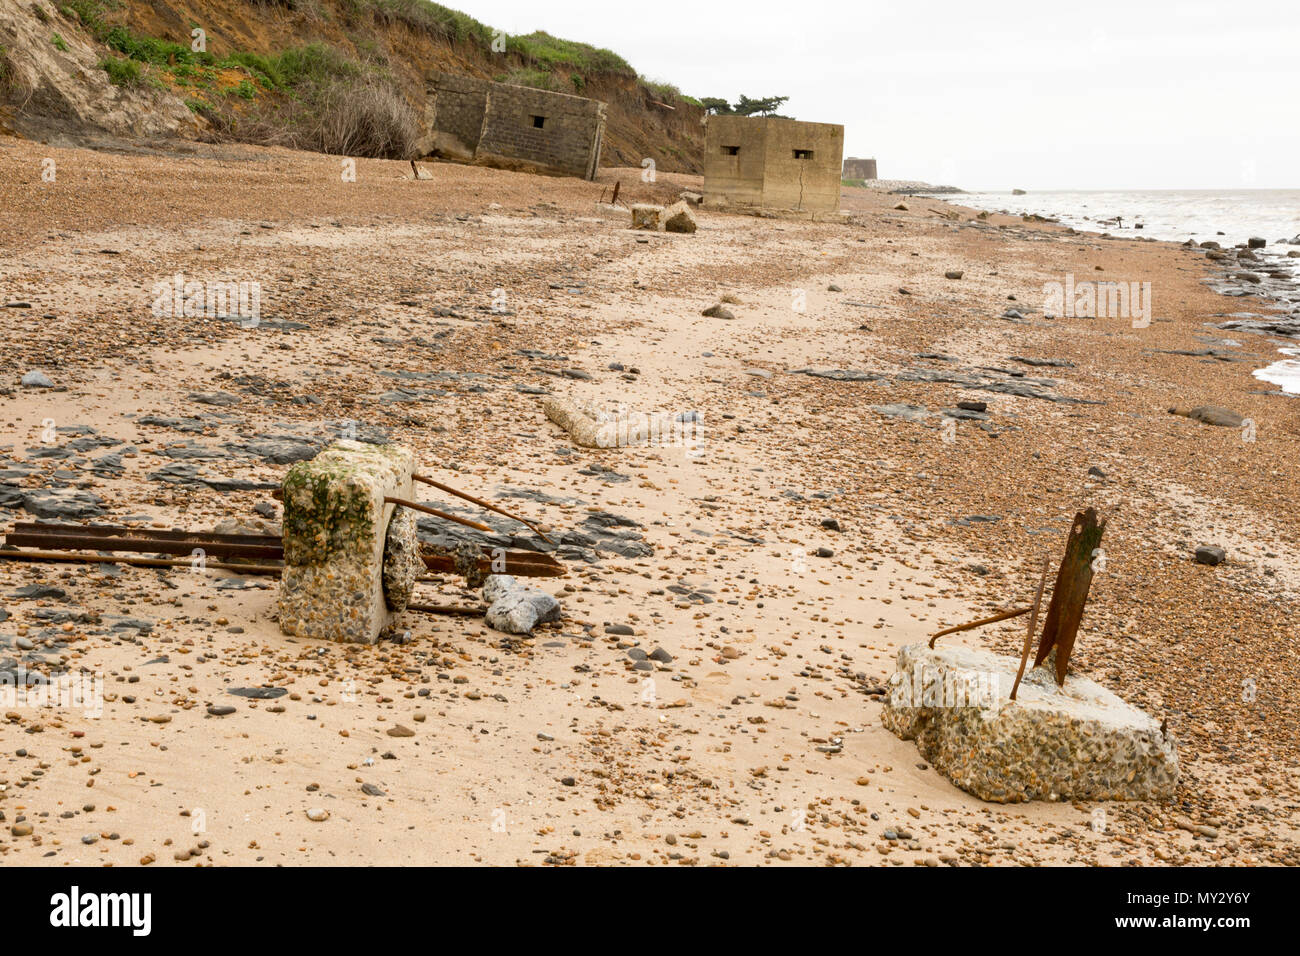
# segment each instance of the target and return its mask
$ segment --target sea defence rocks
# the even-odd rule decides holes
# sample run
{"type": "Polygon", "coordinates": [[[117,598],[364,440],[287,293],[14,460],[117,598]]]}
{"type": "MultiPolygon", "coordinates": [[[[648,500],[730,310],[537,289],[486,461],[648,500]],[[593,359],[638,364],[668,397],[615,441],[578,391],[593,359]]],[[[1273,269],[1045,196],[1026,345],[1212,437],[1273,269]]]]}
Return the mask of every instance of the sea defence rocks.
{"type": "Polygon", "coordinates": [[[561,605],[551,594],[533,586],[519,583],[512,575],[488,575],[483,588],[483,599],[489,604],[486,620],[490,627],[503,632],[515,634],[528,634],[537,624],[560,619],[561,605]]]}
{"type": "Polygon", "coordinates": [[[1014,701],[1008,699],[1020,661],[963,647],[916,644],[901,648],[882,716],[884,726],[904,740],[915,740],[922,756],[955,785],[987,801],[1006,803],[1033,800],[1171,800],[1179,774],[1175,740],[1152,718],[1088,678],[1067,674],[1063,688],[1057,686],[1052,670],[1055,655],[1025,675],[1014,701]]]}
{"type": "Polygon", "coordinates": [[[406,605],[422,564],[415,540],[415,516],[384,501],[385,496],[413,499],[411,450],[397,445],[375,445],[343,440],[327,448],[310,461],[297,463],[289,469],[283,484],[283,539],[285,566],[281,581],[278,606],[280,629],[288,635],[345,642],[374,643],[406,605]]]}

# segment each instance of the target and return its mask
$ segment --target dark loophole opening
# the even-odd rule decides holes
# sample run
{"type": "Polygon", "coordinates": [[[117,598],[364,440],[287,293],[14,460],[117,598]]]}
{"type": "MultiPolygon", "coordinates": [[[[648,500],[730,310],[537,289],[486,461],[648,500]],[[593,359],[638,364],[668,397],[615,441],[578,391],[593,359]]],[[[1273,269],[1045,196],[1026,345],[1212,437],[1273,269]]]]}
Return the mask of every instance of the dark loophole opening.
{"type": "Polygon", "coordinates": [[[532,117],[532,124],[534,128],[540,129],[544,128],[545,122],[545,116],[536,115],[532,117]]]}
{"type": "Polygon", "coordinates": [[[738,146],[722,146],[722,153],[725,155],[738,155],[740,147],[738,146]]]}
{"type": "Polygon", "coordinates": [[[798,160],[811,160],[813,157],[813,150],[799,149],[793,149],[793,157],[798,160]]]}

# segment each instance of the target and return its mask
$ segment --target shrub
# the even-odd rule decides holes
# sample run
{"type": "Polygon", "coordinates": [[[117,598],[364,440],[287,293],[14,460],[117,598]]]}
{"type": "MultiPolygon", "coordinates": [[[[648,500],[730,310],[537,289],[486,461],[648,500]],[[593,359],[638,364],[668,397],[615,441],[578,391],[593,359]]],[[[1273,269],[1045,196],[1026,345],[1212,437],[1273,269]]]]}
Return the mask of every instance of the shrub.
{"type": "Polygon", "coordinates": [[[229,107],[216,108],[209,116],[216,126],[232,138],[261,145],[275,145],[339,155],[402,159],[410,158],[419,129],[414,111],[389,81],[373,74],[355,73],[302,80],[292,93],[260,104],[251,111],[237,116],[229,107]]]}
{"type": "Polygon", "coordinates": [[[51,42],[56,48],[63,52],[67,52],[68,48],[66,41],[62,38],[60,34],[56,33],[52,37],[51,42]]]}
{"type": "Polygon", "coordinates": [[[107,72],[110,81],[115,85],[125,87],[134,87],[142,84],[142,71],[139,63],[130,59],[114,57],[108,57],[100,61],[99,67],[107,72]]]}

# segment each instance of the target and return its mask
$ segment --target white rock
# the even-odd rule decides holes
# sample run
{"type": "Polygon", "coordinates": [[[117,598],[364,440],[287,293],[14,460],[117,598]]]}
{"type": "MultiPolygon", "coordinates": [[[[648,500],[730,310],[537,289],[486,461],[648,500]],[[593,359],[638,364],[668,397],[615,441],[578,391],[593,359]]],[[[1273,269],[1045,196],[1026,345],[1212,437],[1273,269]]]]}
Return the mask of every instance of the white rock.
{"type": "Polygon", "coordinates": [[[43,373],[38,371],[29,371],[22,376],[21,385],[25,387],[50,388],[54,387],[53,381],[43,373]]]}
{"type": "Polygon", "coordinates": [[[314,822],[323,822],[329,819],[330,815],[328,810],[321,808],[311,808],[305,811],[308,819],[314,822]]]}
{"type": "Polygon", "coordinates": [[[494,629],[508,633],[519,634],[529,633],[537,624],[559,619],[561,610],[559,602],[550,594],[538,588],[521,584],[510,575],[488,575],[483,588],[484,599],[491,604],[485,617],[488,624],[494,629]]]}

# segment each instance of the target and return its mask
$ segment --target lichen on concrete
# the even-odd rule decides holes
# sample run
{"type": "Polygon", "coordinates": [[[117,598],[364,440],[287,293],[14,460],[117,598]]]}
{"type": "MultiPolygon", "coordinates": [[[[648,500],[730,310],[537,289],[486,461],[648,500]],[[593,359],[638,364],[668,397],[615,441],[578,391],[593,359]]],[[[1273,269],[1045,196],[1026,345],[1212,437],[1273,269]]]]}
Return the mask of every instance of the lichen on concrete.
{"type": "Polygon", "coordinates": [[[344,440],[334,444],[309,461],[293,465],[283,483],[284,501],[283,534],[285,568],[281,578],[279,613],[281,630],[299,636],[371,644],[393,620],[394,612],[385,600],[383,573],[385,541],[395,506],[384,501],[384,497],[412,498],[412,452],[399,445],[379,446],[344,440]]]}

